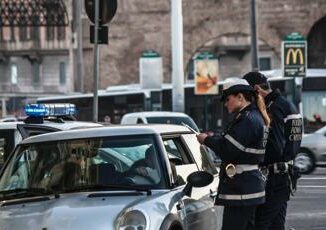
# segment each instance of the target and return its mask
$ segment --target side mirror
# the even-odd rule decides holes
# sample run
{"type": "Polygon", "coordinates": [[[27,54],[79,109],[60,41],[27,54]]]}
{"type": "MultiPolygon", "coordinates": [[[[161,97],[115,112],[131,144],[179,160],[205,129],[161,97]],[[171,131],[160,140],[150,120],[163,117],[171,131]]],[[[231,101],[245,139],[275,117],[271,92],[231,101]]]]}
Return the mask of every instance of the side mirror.
{"type": "Polygon", "coordinates": [[[192,187],[204,187],[208,185],[212,182],[214,178],[213,175],[207,172],[203,171],[198,171],[191,173],[187,178],[187,183],[183,191],[184,194],[189,196],[191,193],[192,187]]]}
{"type": "Polygon", "coordinates": [[[187,178],[187,182],[193,186],[194,187],[204,187],[208,185],[212,182],[214,178],[213,175],[205,171],[198,171],[191,173],[187,178]]]}

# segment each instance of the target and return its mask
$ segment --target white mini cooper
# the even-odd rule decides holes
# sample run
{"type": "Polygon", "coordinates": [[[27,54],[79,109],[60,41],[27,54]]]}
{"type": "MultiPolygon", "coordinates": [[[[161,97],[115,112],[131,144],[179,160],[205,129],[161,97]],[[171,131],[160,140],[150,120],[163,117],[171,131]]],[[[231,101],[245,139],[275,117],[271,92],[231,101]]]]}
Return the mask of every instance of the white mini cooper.
{"type": "Polygon", "coordinates": [[[171,125],[143,125],[141,126],[118,126],[62,131],[30,137],[22,141],[15,149],[2,169],[0,176],[0,229],[13,229],[17,230],[40,229],[98,229],[141,230],[218,229],[221,224],[219,220],[221,214],[214,204],[218,182],[217,171],[207,154],[206,149],[197,142],[195,134],[183,126],[171,125]]]}

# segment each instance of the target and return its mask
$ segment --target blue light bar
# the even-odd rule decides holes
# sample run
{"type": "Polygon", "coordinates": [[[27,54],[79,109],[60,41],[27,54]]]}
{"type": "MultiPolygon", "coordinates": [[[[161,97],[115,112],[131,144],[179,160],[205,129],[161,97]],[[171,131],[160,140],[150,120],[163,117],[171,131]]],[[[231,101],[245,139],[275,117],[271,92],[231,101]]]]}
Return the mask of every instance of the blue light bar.
{"type": "Polygon", "coordinates": [[[76,114],[76,109],[74,104],[27,104],[24,109],[27,116],[35,117],[39,117],[60,116],[71,116],[76,114]]]}

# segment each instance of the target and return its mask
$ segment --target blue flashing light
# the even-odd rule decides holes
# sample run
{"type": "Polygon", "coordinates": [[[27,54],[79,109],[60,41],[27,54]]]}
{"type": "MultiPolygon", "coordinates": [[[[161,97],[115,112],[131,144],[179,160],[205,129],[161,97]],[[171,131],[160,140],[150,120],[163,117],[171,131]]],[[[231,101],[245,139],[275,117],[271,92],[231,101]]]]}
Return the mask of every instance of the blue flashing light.
{"type": "Polygon", "coordinates": [[[76,114],[76,108],[74,104],[29,104],[25,106],[25,114],[28,116],[37,117],[60,116],[71,116],[76,114]]]}

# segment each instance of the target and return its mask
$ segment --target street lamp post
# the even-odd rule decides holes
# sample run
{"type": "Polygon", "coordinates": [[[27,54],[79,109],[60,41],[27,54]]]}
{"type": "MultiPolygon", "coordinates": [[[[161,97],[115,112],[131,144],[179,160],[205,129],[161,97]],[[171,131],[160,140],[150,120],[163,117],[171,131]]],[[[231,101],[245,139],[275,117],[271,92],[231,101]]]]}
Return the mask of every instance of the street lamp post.
{"type": "Polygon", "coordinates": [[[258,71],[259,69],[258,51],[257,44],[257,39],[256,20],[256,0],[251,0],[251,58],[252,70],[254,71],[258,71]]]}
{"type": "Polygon", "coordinates": [[[93,107],[93,122],[97,122],[98,120],[98,91],[99,71],[99,53],[98,40],[99,20],[99,1],[101,0],[95,0],[95,20],[94,27],[95,25],[94,34],[94,88],[93,107]]]}
{"type": "Polygon", "coordinates": [[[171,0],[171,28],[172,36],[171,34],[172,40],[172,83],[173,87],[172,94],[172,107],[173,111],[178,112],[184,112],[184,82],[183,47],[183,27],[182,4],[182,0],[171,0]]]}

